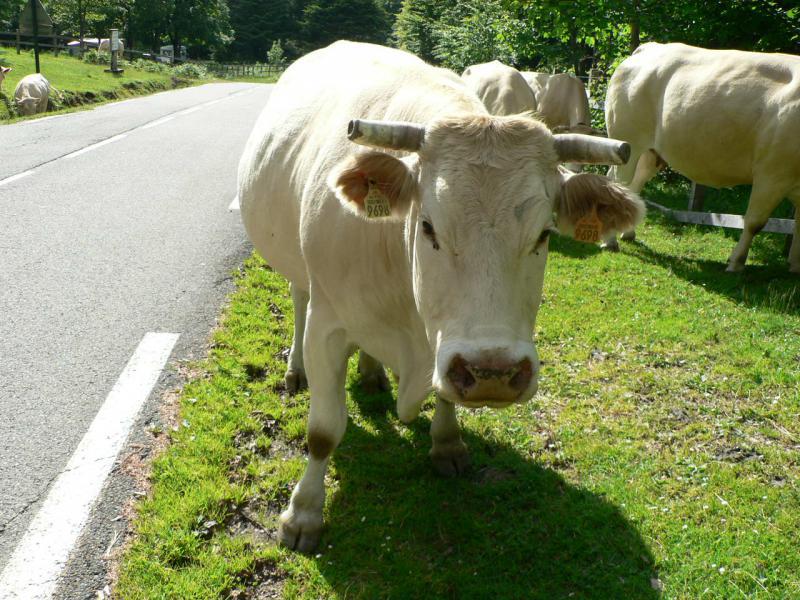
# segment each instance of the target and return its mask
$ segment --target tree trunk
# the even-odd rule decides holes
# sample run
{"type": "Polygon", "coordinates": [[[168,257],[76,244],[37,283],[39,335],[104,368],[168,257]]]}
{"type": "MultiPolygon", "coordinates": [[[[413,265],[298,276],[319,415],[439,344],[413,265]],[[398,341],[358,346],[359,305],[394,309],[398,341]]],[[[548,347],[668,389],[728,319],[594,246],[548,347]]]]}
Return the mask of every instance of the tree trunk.
{"type": "Polygon", "coordinates": [[[85,49],[85,44],[84,40],[85,34],[85,17],[84,2],[83,0],[79,0],[78,4],[79,22],[80,55],[82,56],[85,49]]]}
{"type": "Polygon", "coordinates": [[[630,25],[631,29],[630,50],[631,54],[640,44],[640,0],[633,0],[633,12],[632,12],[630,25]]]}

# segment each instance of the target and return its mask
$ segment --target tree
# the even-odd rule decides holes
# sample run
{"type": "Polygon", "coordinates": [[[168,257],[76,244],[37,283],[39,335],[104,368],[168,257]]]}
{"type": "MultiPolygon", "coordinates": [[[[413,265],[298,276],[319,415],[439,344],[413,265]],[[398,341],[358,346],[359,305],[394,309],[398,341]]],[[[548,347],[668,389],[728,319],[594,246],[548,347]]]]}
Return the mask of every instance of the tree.
{"type": "Polygon", "coordinates": [[[228,6],[226,0],[135,0],[132,10],[131,26],[136,32],[137,38],[144,41],[153,51],[157,50],[163,38],[168,39],[173,46],[176,58],[180,56],[180,46],[194,45],[196,54],[210,54],[220,50],[230,43],[232,34],[228,6]]]}
{"type": "Polygon", "coordinates": [[[325,46],[339,39],[379,43],[385,43],[391,31],[389,18],[379,0],[312,0],[304,7],[302,21],[303,38],[307,51],[325,46]]]}
{"type": "Polygon", "coordinates": [[[234,31],[234,38],[226,54],[242,59],[264,60],[272,44],[277,40],[297,40],[300,36],[300,24],[294,16],[294,3],[289,0],[229,0],[231,26],[234,31]]]}

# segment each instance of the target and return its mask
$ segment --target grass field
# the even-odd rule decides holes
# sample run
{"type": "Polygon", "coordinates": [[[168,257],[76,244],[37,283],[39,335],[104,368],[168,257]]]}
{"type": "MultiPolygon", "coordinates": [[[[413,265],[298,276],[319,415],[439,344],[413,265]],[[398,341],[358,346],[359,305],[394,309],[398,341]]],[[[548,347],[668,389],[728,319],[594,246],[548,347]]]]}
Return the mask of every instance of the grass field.
{"type": "MultiPolygon", "coordinates": [[[[736,235],[717,229],[679,226],[651,213],[636,243],[624,243],[618,255],[562,238],[553,238],[536,338],[543,364],[539,394],[530,403],[498,412],[484,410],[459,412],[474,467],[461,479],[437,478],[427,460],[432,402],[410,428],[397,421],[390,394],[364,395],[351,360],[348,430],[329,471],[325,531],[317,554],[305,557],[275,546],[276,521],[304,467],[307,394],[289,397],[281,390],[292,317],[286,282],[253,257],[237,275],[238,284],[206,360],[194,366],[195,374],[182,391],[177,426],[153,434],[173,441],[153,465],[151,493],[139,503],[134,538],[123,554],[115,595],[124,599],[199,598],[419,598],[783,599],[800,597],[800,277],[788,275],[780,235],[758,235],[744,274],[723,272],[736,235]]],[[[655,182],[645,193],[658,202],[683,204],[684,189],[655,182]]]]}
{"type": "MultiPolygon", "coordinates": [[[[51,53],[41,52],[40,57],[41,71],[55,89],[66,96],[60,103],[66,110],[75,109],[78,104],[93,104],[172,88],[174,84],[169,74],[153,73],[126,67],[123,74],[116,75],[103,71],[107,66],[91,64],[63,53],[56,57],[51,53]]],[[[13,48],[0,48],[0,65],[13,67],[13,71],[8,74],[1,87],[7,101],[0,101],[0,121],[14,120],[33,117],[15,117],[10,113],[8,102],[13,101],[14,88],[22,77],[35,72],[35,63],[33,51],[22,51],[18,56],[13,48]]],[[[59,100],[55,97],[55,103],[59,105],[59,100]]]]}

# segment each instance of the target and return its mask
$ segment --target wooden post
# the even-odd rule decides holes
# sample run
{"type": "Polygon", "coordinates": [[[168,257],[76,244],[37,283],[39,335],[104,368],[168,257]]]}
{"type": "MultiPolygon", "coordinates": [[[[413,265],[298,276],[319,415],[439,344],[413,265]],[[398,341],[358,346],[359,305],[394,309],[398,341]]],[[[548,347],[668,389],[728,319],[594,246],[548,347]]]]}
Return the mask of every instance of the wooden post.
{"type": "Polygon", "coordinates": [[[34,40],[35,65],[36,73],[40,73],[39,49],[38,44],[38,23],[37,6],[35,2],[31,2],[32,10],[32,20],[34,40]]]}
{"type": "Polygon", "coordinates": [[[19,27],[16,31],[16,52],[19,56],[20,52],[20,32],[19,27]]]}
{"type": "Polygon", "coordinates": [[[59,49],[57,35],[54,33],[52,37],[52,41],[53,47],[54,56],[58,56],[59,49]]]}
{"type": "Polygon", "coordinates": [[[689,194],[688,207],[688,211],[702,211],[703,209],[704,201],[707,188],[704,186],[692,181],[692,186],[689,194]]]}
{"type": "MultiPolygon", "coordinates": [[[[789,255],[792,244],[794,240],[794,233],[787,235],[784,246],[783,250],[783,254],[786,258],[789,255]]],[[[800,215],[798,211],[797,207],[795,207],[793,215],[793,219],[796,221],[800,215]]]]}

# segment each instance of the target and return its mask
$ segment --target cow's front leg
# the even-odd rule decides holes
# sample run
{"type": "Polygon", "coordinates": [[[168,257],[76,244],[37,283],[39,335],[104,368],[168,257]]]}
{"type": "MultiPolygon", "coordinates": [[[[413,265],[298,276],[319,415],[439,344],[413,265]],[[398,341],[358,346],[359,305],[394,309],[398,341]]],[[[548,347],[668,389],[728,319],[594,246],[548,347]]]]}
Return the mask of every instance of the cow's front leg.
{"type": "Polygon", "coordinates": [[[747,209],[744,218],[744,226],[738,242],[729,259],[726,271],[731,272],[738,272],[743,269],[754,237],[764,226],[772,213],[785,195],[784,190],[776,190],[768,184],[764,184],[760,181],[755,181],[752,188],[747,209]]]}
{"type": "Polygon", "coordinates": [[[436,407],[431,425],[432,448],[430,454],[434,468],[441,474],[445,476],[454,476],[464,473],[470,464],[470,458],[466,445],[462,440],[456,416],[455,405],[437,397],[436,407]]]}
{"type": "Polygon", "coordinates": [[[290,285],[294,311],[294,325],[292,346],[289,353],[287,369],[284,378],[285,388],[290,394],[294,394],[307,386],[307,381],[303,355],[303,348],[307,309],[309,298],[308,292],[299,288],[294,284],[290,285]]]}
{"type": "Polygon", "coordinates": [[[305,361],[310,389],[310,407],[307,438],[309,455],[306,471],[294,490],[288,508],[281,514],[278,535],[280,543],[290,548],[303,552],[310,552],[317,546],[322,529],[325,494],[324,479],[330,456],[340,442],[345,431],[347,420],[345,397],[345,380],[347,361],[351,349],[347,343],[345,332],[341,327],[331,325],[333,318],[328,311],[316,307],[312,299],[305,337],[305,361]]]}

